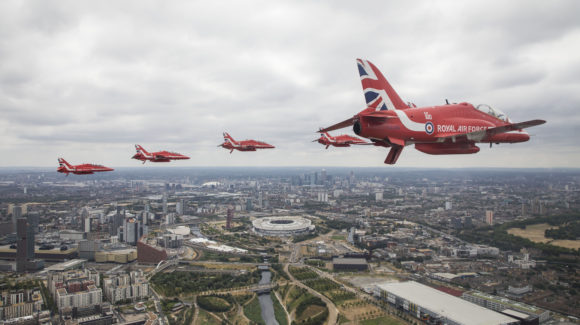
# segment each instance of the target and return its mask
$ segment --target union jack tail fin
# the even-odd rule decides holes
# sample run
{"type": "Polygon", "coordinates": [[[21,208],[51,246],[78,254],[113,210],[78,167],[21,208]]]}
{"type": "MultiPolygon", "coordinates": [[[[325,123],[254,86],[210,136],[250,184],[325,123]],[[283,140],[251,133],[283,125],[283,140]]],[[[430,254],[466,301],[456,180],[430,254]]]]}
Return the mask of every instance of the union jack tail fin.
{"type": "Polygon", "coordinates": [[[58,158],[58,160],[60,167],[64,167],[66,169],[72,169],[72,167],[67,161],[62,158],[58,158]]]}
{"type": "Polygon", "coordinates": [[[376,66],[367,60],[357,59],[357,64],[366,102],[367,107],[373,108],[378,111],[381,110],[385,110],[406,109],[410,107],[403,102],[399,96],[376,66]]]}
{"type": "Polygon", "coordinates": [[[231,142],[232,144],[236,144],[237,142],[226,132],[223,133],[224,139],[227,142],[231,142]]]}
{"type": "Polygon", "coordinates": [[[141,146],[137,144],[135,146],[137,153],[141,153],[145,155],[149,155],[149,152],[148,152],[141,146]]]}

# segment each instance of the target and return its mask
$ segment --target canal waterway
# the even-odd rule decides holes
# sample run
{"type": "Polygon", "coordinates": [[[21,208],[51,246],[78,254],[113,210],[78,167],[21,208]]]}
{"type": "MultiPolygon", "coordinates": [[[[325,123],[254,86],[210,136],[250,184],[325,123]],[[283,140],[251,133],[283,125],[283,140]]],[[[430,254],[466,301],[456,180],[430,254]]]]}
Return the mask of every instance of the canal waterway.
{"type": "MultiPolygon", "coordinates": [[[[271,298],[270,293],[263,293],[258,296],[259,301],[261,309],[261,315],[263,320],[265,321],[266,325],[279,325],[275,318],[273,303],[271,298]]],[[[271,280],[271,271],[262,271],[261,274],[261,279],[259,283],[260,285],[265,284],[270,284],[271,280]]]]}

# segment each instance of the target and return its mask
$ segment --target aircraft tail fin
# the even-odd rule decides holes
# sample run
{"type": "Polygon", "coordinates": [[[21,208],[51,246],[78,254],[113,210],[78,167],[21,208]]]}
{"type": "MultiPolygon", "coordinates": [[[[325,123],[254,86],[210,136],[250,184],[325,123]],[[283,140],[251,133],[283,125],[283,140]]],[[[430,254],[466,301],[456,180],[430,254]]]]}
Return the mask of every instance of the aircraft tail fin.
{"type": "Polygon", "coordinates": [[[66,160],[62,158],[58,158],[58,160],[60,167],[65,168],[67,170],[73,169],[72,168],[72,167],[66,160]]]}
{"type": "Polygon", "coordinates": [[[234,144],[238,143],[226,132],[223,133],[224,139],[226,142],[230,142],[234,144]]]}
{"type": "Polygon", "coordinates": [[[148,153],[143,147],[138,144],[135,145],[135,146],[137,153],[141,153],[145,155],[149,155],[149,151],[148,153]]]}
{"type": "Polygon", "coordinates": [[[405,109],[409,108],[409,105],[405,104],[377,67],[368,60],[357,59],[357,64],[367,107],[373,108],[378,111],[381,110],[386,110],[405,109]]]}

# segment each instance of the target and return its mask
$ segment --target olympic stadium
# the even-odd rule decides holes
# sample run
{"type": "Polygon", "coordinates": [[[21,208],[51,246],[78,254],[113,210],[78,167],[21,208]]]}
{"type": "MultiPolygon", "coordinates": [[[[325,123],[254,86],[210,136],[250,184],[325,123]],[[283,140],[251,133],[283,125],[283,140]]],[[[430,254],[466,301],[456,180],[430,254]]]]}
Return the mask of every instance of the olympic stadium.
{"type": "Polygon", "coordinates": [[[302,217],[294,216],[283,216],[281,217],[266,217],[257,219],[252,222],[254,230],[257,234],[271,236],[289,236],[307,233],[314,230],[315,226],[311,224],[311,220],[302,217]]]}

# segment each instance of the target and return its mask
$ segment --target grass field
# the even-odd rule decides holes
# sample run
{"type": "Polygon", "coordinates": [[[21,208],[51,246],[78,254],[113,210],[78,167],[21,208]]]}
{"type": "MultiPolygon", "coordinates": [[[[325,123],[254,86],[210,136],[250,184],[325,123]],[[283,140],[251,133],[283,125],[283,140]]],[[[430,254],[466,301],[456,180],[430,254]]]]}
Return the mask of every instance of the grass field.
{"type": "Polygon", "coordinates": [[[545,229],[556,228],[548,224],[545,223],[526,226],[526,229],[516,228],[510,228],[507,233],[528,239],[537,243],[546,243],[550,241],[550,239],[545,237],[545,229]]]}
{"type": "Polygon", "coordinates": [[[526,229],[516,228],[512,228],[508,229],[508,233],[517,236],[525,238],[537,243],[549,243],[550,245],[557,246],[574,249],[580,249],[580,240],[554,240],[545,237],[545,230],[553,228],[555,229],[559,228],[550,225],[546,223],[538,224],[526,226],[526,229]]]}
{"type": "Polygon", "coordinates": [[[320,314],[326,310],[326,307],[324,307],[316,305],[312,305],[307,307],[301,315],[297,315],[296,322],[299,323],[302,321],[320,314]]]}
{"type": "Polygon", "coordinates": [[[275,317],[279,324],[280,325],[288,325],[287,316],[280,302],[277,298],[274,292],[270,292],[270,296],[273,302],[274,311],[275,313],[275,317]]]}
{"type": "Polygon", "coordinates": [[[557,246],[558,246],[566,248],[575,249],[580,249],[580,240],[555,240],[549,243],[552,245],[557,246]]]}
{"type": "Polygon", "coordinates": [[[255,296],[248,304],[244,306],[244,313],[246,317],[252,321],[262,325],[265,325],[265,323],[261,316],[261,308],[257,296],[255,296]]]}
{"type": "Polygon", "coordinates": [[[196,322],[197,325],[220,325],[220,322],[219,322],[212,316],[207,312],[203,310],[200,310],[196,322]]]}

